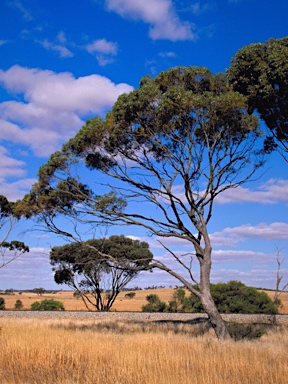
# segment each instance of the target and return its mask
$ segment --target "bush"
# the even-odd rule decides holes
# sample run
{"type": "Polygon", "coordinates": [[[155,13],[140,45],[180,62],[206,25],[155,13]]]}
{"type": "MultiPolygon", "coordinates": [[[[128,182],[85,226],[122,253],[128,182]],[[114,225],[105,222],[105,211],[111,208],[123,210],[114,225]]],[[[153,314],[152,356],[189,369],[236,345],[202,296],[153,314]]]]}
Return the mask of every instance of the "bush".
{"type": "Polygon", "coordinates": [[[5,310],[5,302],[4,298],[0,297],[0,310],[5,310]]]}
{"type": "Polygon", "coordinates": [[[63,303],[59,301],[53,300],[55,299],[46,299],[39,302],[37,301],[31,304],[31,310],[36,311],[60,311],[60,310],[64,311],[65,309],[63,303]]]}
{"type": "Polygon", "coordinates": [[[254,339],[259,338],[265,334],[267,334],[266,329],[263,325],[247,324],[232,323],[228,323],[227,326],[229,332],[231,337],[235,340],[237,341],[245,339],[249,339],[250,340],[254,339]]]}
{"type": "Polygon", "coordinates": [[[23,308],[23,304],[21,300],[19,299],[17,299],[15,303],[14,308],[16,310],[21,310],[23,308]]]}
{"type": "Polygon", "coordinates": [[[166,303],[160,300],[160,298],[155,294],[151,294],[147,296],[146,299],[148,302],[148,304],[143,306],[142,307],[142,311],[145,312],[162,312],[166,311],[167,307],[166,303]]]}
{"type": "Polygon", "coordinates": [[[134,298],[136,294],[135,292],[130,292],[126,294],[125,293],[125,298],[130,299],[134,298]]]}
{"type": "Polygon", "coordinates": [[[172,298],[173,299],[169,302],[168,311],[171,312],[183,312],[183,307],[185,300],[185,290],[182,288],[175,288],[174,291],[172,298]]]}
{"type": "MultiPolygon", "coordinates": [[[[228,313],[251,314],[278,314],[278,309],[277,307],[265,292],[261,292],[254,288],[245,286],[242,282],[236,281],[231,281],[227,283],[211,284],[211,292],[216,305],[220,313],[228,313]]],[[[182,304],[182,311],[199,313],[204,312],[201,302],[194,294],[191,294],[189,298],[184,298],[182,304]]]]}

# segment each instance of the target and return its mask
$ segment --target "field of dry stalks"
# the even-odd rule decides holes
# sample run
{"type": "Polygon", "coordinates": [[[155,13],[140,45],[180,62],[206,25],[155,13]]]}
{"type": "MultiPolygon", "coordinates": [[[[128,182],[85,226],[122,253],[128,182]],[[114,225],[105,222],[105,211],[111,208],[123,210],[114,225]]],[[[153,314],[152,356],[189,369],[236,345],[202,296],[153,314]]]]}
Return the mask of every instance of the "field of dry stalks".
{"type": "MultiPolygon", "coordinates": [[[[62,301],[66,310],[73,311],[81,311],[86,309],[81,299],[76,299],[71,291],[60,291],[53,294],[44,294],[40,296],[34,293],[29,292],[20,294],[16,293],[12,295],[4,295],[0,293],[0,296],[5,299],[5,305],[6,309],[13,310],[16,300],[19,299],[23,302],[23,309],[30,310],[31,304],[35,301],[40,301],[44,299],[52,299],[62,301]]],[[[115,302],[112,308],[112,311],[140,311],[143,305],[147,304],[146,296],[152,293],[157,294],[160,298],[162,300],[168,303],[172,298],[173,292],[173,288],[162,288],[164,289],[146,290],[139,290],[135,291],[135,296],[132,300],[124,297],[129,292],[121,292],[115,302]]],[[[288,292],[284,292],[280,297],[283,305],[279,313],[288,314],[288,292]]],[[[269,296],[273,297],[274,291],[267,291],[269,296]]]]}
{"type": "Polygon", "coordinates": [[[85,320],[72,319],[68,320],[46,319],[8,318],[0,317],[1,332],[0,339],[0,384],[192,384],[286,384],[288,375],[287,355],[288,351],[288,329],[284,327],[269,330],[268,334],[255,341],[218,341],[211,331],[199,337],[199,325],[139,322],[124,320],[113,321],[103,320],[85,320]]]}

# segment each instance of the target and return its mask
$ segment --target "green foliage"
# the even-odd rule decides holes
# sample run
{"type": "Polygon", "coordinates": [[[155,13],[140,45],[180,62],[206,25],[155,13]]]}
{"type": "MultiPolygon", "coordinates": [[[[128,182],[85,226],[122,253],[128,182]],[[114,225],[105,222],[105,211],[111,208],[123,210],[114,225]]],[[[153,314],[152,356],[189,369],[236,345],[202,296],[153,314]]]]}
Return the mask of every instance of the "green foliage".
{"type": "Polygon", "coordinates": [[[0,310],[5,310],[5,299],[1,297],[0,298],[0,310]]]}
{"type": "Polygon", "coordinates": [[[185,302],[185,290],[182,288],[175,288],[174,291],[171,302],[169,300],[168,311],[171,312],[183,312],[183,306],[185,302]]]}
{"type": "Polygon", "coordinates": [[[267,333],[266,328],[262,325],[249,324],[233,323],[227,323],[227,327],[230,335],[233,339],[237,341],[241,340],[246,339],[250,340],[259,338],[263,336],[263,335],[267,333]]]}
{"type": "Polygon", "coordinates": [[[17,299],[15,303],[14,308],[15,310],[19,310],[23,309],[23,304],[21,300],[19,299],[17,299]]]}
{"type": "Polygon", "coordinates": [[[165,302],[161,301],[158,295],[156,294],[151,294],[147,296],[146,299],[148,302],[148,304],[142,306],[142,311],[145,312],[165,312],[167,308],[167,306],[165,302]]]}
{"type": "Polygon", "coordinates": [[[232,60],[230,68],[227,73],[229,80],[235,90],[248,97],[249,111],[252,112],[256,110],[269,128],[272,135],[266,139],[266,150],[270,151],[275,148],[274,137],[284,146],[286,153],[288,150],[288,54],[288,37],[277,39],[270,39],[265,43],[252,44],[239,50],[236,55],[232,60]]]}
{"type": "Polygon", "coordinates": [[[50,255],[50,260],[55,272],[54,279],[57,284],[66,284],[77,291],[81,292],[82,297],[86,302],[91,304],[98,310],[109,310],[113,304],[120,291],[143,270],[147,267],[153,258],[152,254],[149,250],[149,245],[145,242],[141,242],[121,235],[103,239],[97,239],[89,240],[84,243],[70,243],[65,245],[52,248],[50,255]],[[77,275],[79,283],[75,277],[77,275]]]}
{"type": "MultiPolygon", "coordinates": [[[[277,314],[278,310],[277,307],[265,292],[260,292],[255,288],[246,286],[242,283],[238,281],[231,281],[227,283],[211,284],[211,293],[217,308],[220,313],[236,313],[251,314],[255,313],[262,314],[277,314]]],[[[203,312],[203,307],[199,298],[192,294],[188,297],[185,297],[181,291],[179,295],[179,289],[174,292],[172,301],[169,304],[169,311],[174,312],[178,311],[199,313],[203,312]],[[175,310],[175,293],[178,300],[177,310],[175,310]]]]}
{"type": "Polygon", "coordinates": [[[22,253],[29,252],[29,247],[24,244],[24,243],[17,240],[6,241],[11,231],[17,220],[15,212],[15,203],[9,202],[5,196],[1,195],[0,196],[0,249],[2,257],[2,263],[0,263],[0,268],[1,268],[8,264],[22,253]],[[10,256],[6,260],[4,256],[6,251],[10,251],[10,256]],[[1,231],[5,231],[1,235],[1,231]]]}
{"type": "Polygon", "coordinates": [[[39,302],[37,301],[32,303],[31,306],[31,310],[36,311],[64,311],[65,309],[63,303],[59,301],[57,301],[53,299],[46,299],[39,302]]]}
{"type": "Polygon", "coordinates": [[[14,203],[9,202],[5,196],[1,195],[0,196],[0,220],[1,220],[10,216],[13,215],[13,209],[14,203]]]}

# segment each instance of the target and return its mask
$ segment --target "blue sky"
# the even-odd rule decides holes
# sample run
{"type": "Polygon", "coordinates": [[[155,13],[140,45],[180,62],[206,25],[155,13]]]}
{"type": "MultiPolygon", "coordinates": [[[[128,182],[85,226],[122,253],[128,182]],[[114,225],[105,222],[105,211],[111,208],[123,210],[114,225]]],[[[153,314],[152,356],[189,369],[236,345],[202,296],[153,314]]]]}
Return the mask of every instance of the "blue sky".
{"type": "MultiPolygon", "coordinates": [[[[49,156],[78,131],[87,119],[96,115],[104,116],[122,92],[128,92],[137,87],[141,78],[147,74],[154,76],[160,72],[174,66],[205,66],[215,73],[229,68],[231,58],[242,46],[288,35],[287,13],[288,5],[287,0],[213,0],[209,1],[167,0],[62,0],[55,1],[33,0],[1,0],[0,5],[1,22],[0,30],[0,193],[12,200],[18,199],[28,192],[36,178],[38,168],[49,156]]],[[[276,261],[275,256],[278,249],[285,260],[282,267],[283,281],[288,279],[288,224],[287,217],[288,189],[287,164],[275,153],[266,165],[262,176],[250,183],[221,197],[215,207],[214,217],[209,227],[214,250],[212,276],[213,282],[236,279],[251,285],[271,288],[275,286],[276,261]]],[[[21,221],[15,229],[12,237],[25,241],[30,247],[30,253],[26,254],[0,270],[0,289],[14,288],[21,289],[37,287],[56,288],[48,259],[49,247],[59,243],[59,239],[28,230],[33,224],[21,221]]],[[[178,283],[161,271],[143,275],[134,283],[144,287],[150,285],[174,285],[178,283]]],[[[152,251],[161,258],[165,256],[164,251],[158,248],[157,243],[150,240],[152,251]]],[[[125,232],[126,235],[137,236],[142,234],[125,232]]]]}

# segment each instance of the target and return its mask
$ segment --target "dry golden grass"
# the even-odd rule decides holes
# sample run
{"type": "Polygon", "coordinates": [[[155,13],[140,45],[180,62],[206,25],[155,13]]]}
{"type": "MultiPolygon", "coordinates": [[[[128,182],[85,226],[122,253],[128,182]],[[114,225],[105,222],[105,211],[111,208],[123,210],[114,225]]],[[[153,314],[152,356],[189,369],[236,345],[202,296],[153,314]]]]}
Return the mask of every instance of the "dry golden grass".
{"type": "Polygon", "coordinates": [[[0,340],[0,384],[192,384],[286,384],[288,375],[287,355],[288,345],[288,329],[284,328],[271,332],[257,341],[234,342],[230,341],[218,341],[212,332],[196,338],[186,334],[178,334],[156,325],[153,331],[145,332],[140,325],[122,321],[115,326],[109,324],[110,331],[95,329],[96,320],[83,321],[77,320],[47,320],[0,318],[1,335],[0,340]],[[134,333],[124,332],[130,328],[135,326],[134,333]]]}
{"type": "MultiPolygon", "coordinates": [[[[0,294],[5,300],[5,305],[6,309],[13,309],[16,301],[19,298],[22,302],[24,307],[23,309],[29,310],[31,305],[35,301],[39,301],[52,298],[63,302],[65,309],[71,311],[78,311],[87,310],[81,299],[76,299],[71,291],[62,291],[54,294],[44,294],[40,296],[34,293],[22,293],[20,296],[18,292],[13,295],[6,295],[0,294]]],[[[136,295],[133,299],[128,299],[124,296],[129,292],[121,292],[115,302],[112,308],[112,311],[140,311],[143,305],[147,304],[146,296],[152,293],[157,294],[160,298],[162,300],[168,303],[172,298],[173,292],[173,288],[162,288],[164,289],[148,290],[143,290],[135,291],[136,295]]],[[[283,306],[280,310],[280,313],[284,314],[288,314],[288,291],[280,295],[283,306]]],[[[269,296],[273,297],[274,293],[273,291],[266,291],[269,296]]]]}

